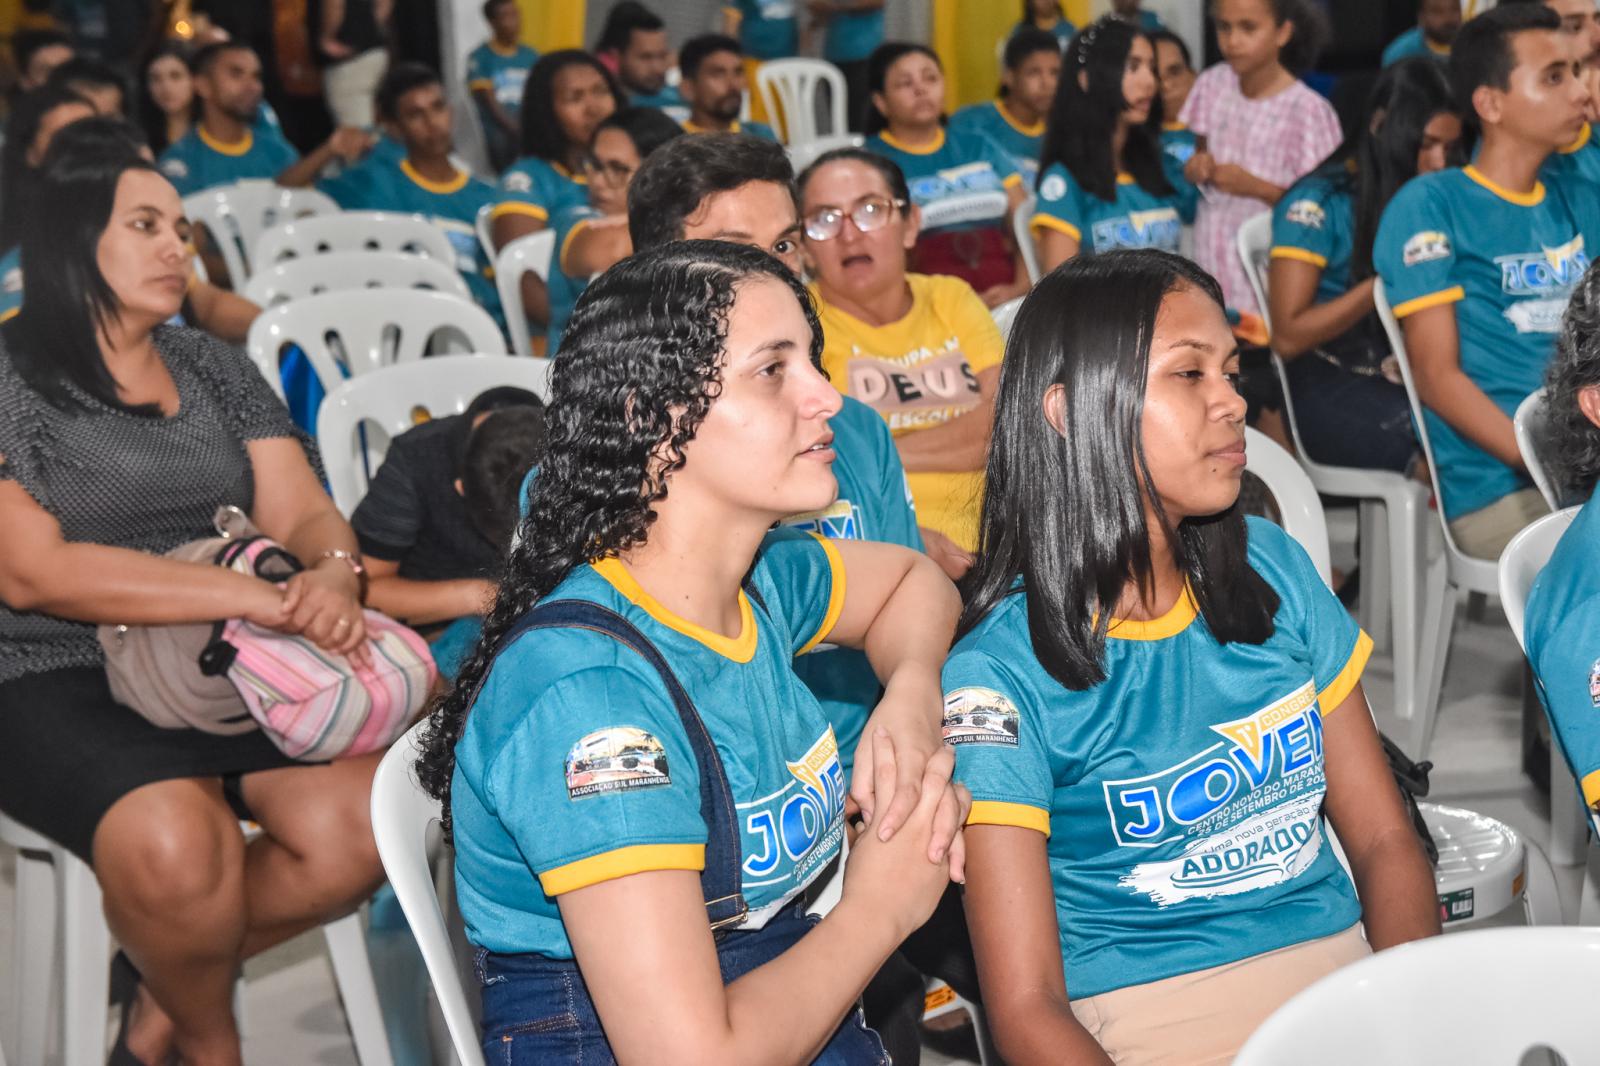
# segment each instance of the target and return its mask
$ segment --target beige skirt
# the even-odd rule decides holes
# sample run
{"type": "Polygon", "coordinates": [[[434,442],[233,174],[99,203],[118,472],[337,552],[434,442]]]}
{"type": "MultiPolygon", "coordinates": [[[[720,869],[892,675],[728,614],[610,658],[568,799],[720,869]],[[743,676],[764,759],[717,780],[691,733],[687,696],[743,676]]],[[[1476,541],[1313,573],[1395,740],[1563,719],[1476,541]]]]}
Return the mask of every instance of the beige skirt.
{"type": "Polygon", "coordinates": [[[1203,970],[1070,1001],[1073,1013],[1118,1066],[1227,1066],[1250,1035],[1280,1005],[1323,976],[1371,953],[1358,924],[1340,933],[1203,970]]]}

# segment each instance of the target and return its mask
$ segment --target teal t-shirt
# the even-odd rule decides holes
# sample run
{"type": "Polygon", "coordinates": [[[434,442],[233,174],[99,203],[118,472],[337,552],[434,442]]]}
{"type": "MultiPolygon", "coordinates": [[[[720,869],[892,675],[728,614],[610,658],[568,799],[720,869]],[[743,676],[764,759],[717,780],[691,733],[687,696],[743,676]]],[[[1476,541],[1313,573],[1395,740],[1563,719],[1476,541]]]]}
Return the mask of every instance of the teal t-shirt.
{"type": "Polygon", "coordinates": [[[1448,61],[1450,53],[1449,46],[1438,47],[1431,44],[1425,37],[1420,27],[1414,27],[1395,38],[1383,51],[1380,64],[1386,68],[1405,59],[1420,56],[1426,56],[1442,63],[1448,61]]]}
{"type": "Polygon", "coordinates": [[[570,207],[588,203],[587,176],[572,173],[564,167],[541,158],[529,156],[518,160],[502,174],[499,187],[501,201],[492,209],[491,218],[497,218],[508,213],[526,214],[547,224],[558,214],[570,207]]]}
{"type": "Polygon", "coordinates": [[[1017,167],[1004,150],[990,138],[970,131],[941,130],[937,139],[928,147],[908,147],[887,131],[866,139],[865,149],[893,160],[905,175],[913,202],[923,210],[923,233],[944,232],[1004,224],[1006,190],[1023,182],[1017,167]],[[954,212],[941,211],[941,206],[980,193],[995,193],[1000,195],[980,201],[973,209],[954,212]]]}
{"type": "Polygon", "coordinates": [[[469,53],[467,60],[467,81],[469,91],[490,90],[496,102],[514,118],[518,115],[528,73],[538,58],[538,52],[524,44],[519,44],[508,52],[502,51],[491,41],[487,41],[469,53]]]}
{"type": "Polygon", "coordinates": [[[422,178],[405,158],[370,157],[337,178],[319,183],[319,188],[337,202],[343,210],[374,210],[421,214],[448,237],[456,256],[456,267],[466,281],[474,299],[503,324],[500,301],[487,258],[475,231],[478,210],[499,200],[495,187],[462,170],[452,182],[438,183],[422,178]]]}
{"type": "MultiPolygon", "coordinates": [[[[735,120],[727,133],[740,134],[774,142],[780,141],[777,135],[768,125],[760,122],[735,120]]],[[[686,133],[694,134],[707,132],[707,130],[687,119],[679,123],[686,133]]]]}
{"type": "Polygon", "coordinates": [[[1117,249],[1154,248],[1179,253],[1184,220],[1193,217],[1193,202],[1187,200],[1182,186],[1174,182],[1175,193],[1160,196],[1143,189],[1129,173],[1118,174],[1115,201],[1106,201],[1084,189],[1062,163],[1053,163],[1045,171],[1038,185],[1035,212],[1030,223],[1030,229],[1055,229],[1078,240],[1082,251],[1089,254],[1117,249]]]}
{"type": "Polygon", "coordinates": [[[1069,691],[1042,669],[1032,649],[1025,592],[1014,592],[956,644],[942,674],[946,698],[944,736],[957,752],[957,775],[975,799],[968,824],[1014,825],[1046,833],[1067,990],[1076,999],[1213,967],[1342,931],[1360,920],[1360,908],[1349,879],[1328,845],[1321,812],[1325,791],[1322,720],[1355,689],[1372,645],[1320,579],[1305,552],[1275,525],[1250,517],[1248,561],[1281,597],[1272,636],[1264,645],[1218,644],[1186,595],[1163,617],[1145,622],[1113,621],[1102,658],[1107,680],[1084,691],[1069,691]]]}
{"type": "Polygon", "coordinates": [[[299,159],[299,155],[276,127],[260,123],[247,130],[243,140],[230,145],[213,140],[197,122],[187,133],[161,154],[158,167],[182,196],[214,187],[252,179],[272,180],[299,159]]]}
{"type": "Polygon", "coordinates": [[[884,39],[884,8],[880,7],[874,11],[830,15],[827,19],[823,58],[834,63],[850,63],[865,60],[884,39]]]}
{"type": "Polygon", "coordinates": [[[799,27],[797,13],[799,5],[795,0],[738,0],[730,5],[741,14],[739,29],[741,46],[746,55],[761,60],[769,60],[791,57],[797,54],[799,27]]]}
{"type": "Polygon", "coordinates": [[[22,306],[23,298],[23,281],[20,258],[20,245],[13,245],[0,259],[0,323],[15,316],[22,306]]]}
{"type": "Polygon", "coordinates": [[[1162,150],[1166,157],[1175,164],[1181,175],[1181,171],[1195,152],[1197,145],[1197,137],[1189,127],[1181,122],[1170,121],[1163,124],[1160,137],[1162,150]]]}
{"type": "Polygon", "coordinates": [[[631,94],[629,100],[630,106],[663,109],[685,109],[686,107],[677,88],[670,85],[664,85],[661,89],[653,93],[637,93],[631,94]]]}
{"type": "MultiPolygon", "coordinates": [[[[1577,177],[1592,183],[1600,183],[1600,143],[1593,137],[1593,127],[1586,123],[1583,132],[1575,143],[1551,156],[1542,170],[1541,178],[1546,181],[1570,181],[1577,177]]],[[[1596,195],[1596,191],[1590,191],[1588,195],[1596,195]]]]}
{"type": "MultiPolygon", "coordinates": [[[[604,635],[581,628],[531,630],[502,652],[486,681],[457,744],[452,791],[456,878],[460,906],[471,942],[495,952],[572,958],[555,897],[603,881],[655,869],[703,870],[707,828],[701,816],[698,770],[687,737],[659,675],[637,653],[604,635]]],[[[766,539],[750,575],[765,607],[741,593],[742,628],[739,637],[720,636],[676,617],[640,588],[615,558],[575,569],[547,598],[591,601],[622,615],[657,647],[693,701],[725,768],[742,834],[742,890],[752,909],[745,927],[758,927],[807,886],[840,849],[846,788],[832,728],[790,663],[795,655],[829,635],[843,602],[845,577],[835,549],[821,538],[780,530],[766,539]]]]}
{"type": "Polygon", "coordinates": [[[1022,125],[1005,109],[1003,100],[994,100],[963,107],[951,116],[948,127],[952,131],[988,137],[1005,151],[1013,168],[1020,173],[1027,188],[1033,188],[1038,171],[1038,159],[1046,124],[1042,120],[1031,126],[1022,125]]]}
{"type": "MultiPolygon", "coordinates": [[[[865,540],[892,543],[920,551],[924,550],[905,473],[886,422],[870,406],[845,396],[840,413],[830,420],[837,457],[832,466],[840,488],[836,502],[821,511],[788,517],[783,524],[837,540],[865,540]]],[[[881,686],[863,651],[825,645],[795,660],[795,671],[815,695],[831,723],[838,742],[840,758],[847,780],[853,769],[854,752],[867,718],[876,705],[881,686]]]]}
{"type": "Polygon", "coordinates": [[[557,355],[566,324],[571,316],[578,298],[587,286],[588,278],[571,276],[562,267],[562,254],[575,232],[583,225],[601,217],[600,213],[585,202],[566,207],[556,216],[552,224],[556,234],[547,282],[550,318],[546,332],[548,357],[557,355]]]}
{"type": "Polygon", "coordinates": [[[1585,806],[1591,810],[1600,809],[1600,569],[1594,564],[1600,550],[1600,493],[1596,491],[1582,507],[1529,591],[1524,620],[1524,643],[1538,682],[1538,688],[1561,748],[1579,784],[1585,806]]]}
{"type": "MultiPolygon", "coordinates": [[[[1562,182],[1540,183],[1531,194],[1521,195],[1499,188],[1469,165],[1420,176],[1402,187],[1382,214],[1374,249],[1375,265],[1397,318],[1442,304],[1455,304],[1462,371],[1511,418],[1520,402],[1540,386],[1571,291],[1590,263],[1590,250],[1600,238],[1600,197],[1568,194],[1562,182]]],[[[1447,519],[1455,520],[1531,484],[1528,477],[1487,454],[1430,410],[1425,413],[1447,519]]]]}
{"type": "Polygon", "coordinates": [[[1292,186],[1273,209],[1271,257],[1295,259],[1312,264],[1322,270],[1314,299],[1319,303],[1336,298],[1349,290],[1353,242],[1354,209],[1349,183],[1335,175],[1313,173],[1292,186]]]}

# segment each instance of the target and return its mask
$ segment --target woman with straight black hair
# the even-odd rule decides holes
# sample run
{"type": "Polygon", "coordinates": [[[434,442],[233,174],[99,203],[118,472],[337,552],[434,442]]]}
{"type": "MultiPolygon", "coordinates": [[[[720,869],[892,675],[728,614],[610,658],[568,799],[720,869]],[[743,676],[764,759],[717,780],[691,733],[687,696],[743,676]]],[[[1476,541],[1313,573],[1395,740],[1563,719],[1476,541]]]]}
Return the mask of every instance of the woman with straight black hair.
{"type": "Polygon", "coordinates": [[[195,119],[196,103],[189,60],[190,48],[182,41],[166,41],[150,52],[140,64],[137,83],[135,117],[154,153],[158,156],[188,132],[195,119]]]}
{"type": "Polygon", "coordinates": [[[957,748],[958,777],[973,793],[966,906],[988,1018],[1007,1063],[1226,1063],[1272,1009],[1325,973],[1374,950],[1439,931],[1433,877],[1389,772],[1359,681],[1372,645],[1321,580],[1303,549],[1273,524],[1243,516],[1235,505],[1245,461],[1244,400],[1237,392],[1238,356],[1215,281],[1184,258],[1159,251],[1119,251],[1075,259],[1041,280],[1016,315],[1001,373],[977,561],[962,586],[966,605],[945,673],[945,740],[957,748]],[[1324,813],[1336,829],[1354,876],[1354,888],[1328,844],[1324,813]]]}
{"type": "Polygon", "coordinates": [[[1414,177],[1458,164],[1462,124],[1447,81],[1437,61],[1417,56],[1386,68],[1375,85],[1365,108],[1366,125],[1322,166],[1292,187],[1275,208],[1267,293],[1274,351],[1284,361],[1301,444],[1312,459],[1326,464],[1405,472],[1419,455],[1408,402],[1396,363],[1375,312],[1372,250],[1379,219],[1399,188],[1414,177]]]}
{"type": "Polygon", "coordinates": [[[199,331],[169,325],[192,279],[187,224],[172,184],[132,148],[102,137],[100,152],[67,153],[68,144],[53,145],[41,189],[52,207],[25,217],[20,241],[30,286],[20,312],[0,329],[0,809],[90,863],[100,884],[107,922],[132,965],[114,1065],[181,1061],[198,1066],[238,1066],[241,1052],[231,999],[243,959],[353,908],[383,880],[369,826],[370,785],[378,754],[312,766],[289,759],[260,731],[231,735],[158,727],[112,697],[96,625],[218,622],[235,618],[306,637],[326,654],[363,659],[365,630],[357,539],[324,492],[282,403],[242,352],[199,331]],[[307,566],[282,586],[212,565],[175,561],[162,553],[213,532],[219,508],[236,507],[307,566]],[[246,845],[237,822],[247,816],[263,830],[246,845]]]}
{"type": "Polygon", "coordinates": [[[1183,224],[1194,219],[1196,192],[1161,146],[1162,106],[1154,46],[1149,35],[1119,16],[1105,16],[1080,32],[1068,47],[1040,157],[1037,202],[1029,227],[1038,243],[1041,265],[1048,271],[1082,251],[1093,254],[1118,248],[1154,248],[1178,252],[1183,224]]]}
{"type": "Polygon", "coordinates": [[[827,507],[837,493],[828,419],[840,409],[837,394],[817,368],[822,333],[801,282],[774,257],[740,244],[698,240],[671,243],[619,262],[590,285],[571,321],[546,419],[548,449],[481,641],[450,692],[435,704],[418,769],[422,785],[444,801],[467,936],[477,948],[486,1052],[513,1064],[678,1063],[882,1064],[884,1050],[854,1008],[866,982],[963,872],[957,828],[965,799],[949,782],[952,754],[939,745],[939,669],[960,604],[936,563],[909,548],[770,528],[785,516],[827,507]],[[847,795],[833,730],[792,662],[821,641],[864,649],[886,690],[867,721],[849,794],[872,828],[855,838],[840,902],[819,922],[806,916],[806,894],[841,849],[847,795]]]}

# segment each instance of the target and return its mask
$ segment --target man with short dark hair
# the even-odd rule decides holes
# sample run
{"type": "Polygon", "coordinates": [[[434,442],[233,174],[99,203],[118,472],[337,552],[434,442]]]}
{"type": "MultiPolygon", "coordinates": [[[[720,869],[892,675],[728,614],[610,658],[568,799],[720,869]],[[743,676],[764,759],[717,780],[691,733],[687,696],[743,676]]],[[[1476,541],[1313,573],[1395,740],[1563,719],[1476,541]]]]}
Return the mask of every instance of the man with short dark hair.
{"type": "Polygon", "coordinates": [[[633,106],[663,108],[683,108],[683,102],[677,90],[666,84],[666,76],[672,65],[672,55],[663,21],[649,9],[635,0],[624,0],[611,10],[595,48],[596,53],[610,53],[615,56],[617,77],[633,106]]]}
{"type": "Polygon", "coordinates": [[[1024,180],[1025,188],[1033,189],[1038,171],[1038,158],[1062,66],[1061,50],[1055,35],[1026,24],[1013,33],[1003,51],[999,94],[996,99],[968,105],[951,116],[948,128],[953,132],[963,131],[985,135],[1004,150],[1024,180]]]}
{"type": "Polygon", "coordinates": [[[1512,426],[1514,410],[1540,383],[1567,299],[1600,242],[1600,195],[1585,181],[1540,173],[1548,158],[1582,130],[1588,97],[1555,14],[1541,5],[1500,6],[1468,22],[1456,39],[1450,61],[1450,80],[1468,120],[1482,130],[1475,163],[1418,177],[1401,189],[1383,214],[1373,256],[1395,316],[1402,321],[1410,365],[1421,398],[1443,499],[1439,502],[1458,546],[1470,556],[1496,559],[1514,534],[1548,509],[1524,469],[1512,426]]]}
{"type": "Polygon", "coordinates": [[[101,61],[85,56],[75,56],[53,69],[48,80],[49,84],[62,86],[76,93],[91,104],[98,115],[112,117],[126,117],[126,81],[119,72],[101,61]]]}
{"type": "Polygon", "coordinates": [[[1418,24],[1395,38],[1385,49],[1382,55],[1382,66],[1387,67],[1404,59],[1416,56],[1427,56],[1444,62],[1451,55],[1451,45],[1462,24],[1461,0],[1420,0],[1418,7],[1418,24]]]}
{"type": "Polygon", "coordinates": [[[257,121],[263,94],[261,60],[248,45],[226,41],[201,50],[193,60],[195,93],[201,104],[200,120],[159,158],[159,167],[182,196],[212,187],[250,179],[274,180],[285,186],[306,186],[334,157],[352,163],[368,149],[371,139],[366,132],[352,128],[337,129],[321,147],[302,158],[275,127],[257,121]]]}
{"type": "Polygon", "coordinates": [[[773,141],[777,140],[775,133],[765,124],[753,121],[741,122],[739,118],[748,88],[743,53],[737,40],[721,34],[705,34],[685,42],[679,53],[680,84],[678,92],[691,114],[683,123],[685,131],[691,133],[721,132],[740,133],[773,141]]]}
{"type": "Polygon", "coordinates": [[[346,210],[381,210],[423,215],[450,240],[458,268],[477,302],[500,321],[501,306],[488,263],[475,233],[478,210],[497,199],[495,187],[457,167],[450,155],[453,149],[453,120],[439,74],[420,63],[400,63],[391,68],[380,83],[375,100],[377,114],[387,133],[402,147],[402,152],[376,152],[357,166],[318,186],[346,210]]]}
{"type": "Polygon", "coordinates": [[[43,86],[55,68],[74,57],[75,51],[70,37],[60,31],[48,29],[18,31],[12,38],[12,51],[18,75],[17,89],[22,93],[43,86]]]}

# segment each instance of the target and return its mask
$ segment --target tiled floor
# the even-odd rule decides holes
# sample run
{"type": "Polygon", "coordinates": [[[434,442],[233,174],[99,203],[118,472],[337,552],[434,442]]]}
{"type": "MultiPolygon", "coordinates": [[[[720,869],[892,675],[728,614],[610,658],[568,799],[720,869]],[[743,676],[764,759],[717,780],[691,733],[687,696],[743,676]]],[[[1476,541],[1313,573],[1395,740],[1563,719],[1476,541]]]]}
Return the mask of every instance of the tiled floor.
{"type": "MultiPolygon", "coordinates": [[[[1497,606],[1492,600],[1480,621],[1469,620],[1463,608],[1452,649],[1441,714],[1430,757],[1435,763],[1433,800],[1467,806],[1505,820],[1544,847],[1549,831],[1548,803],[1519,772],[1521,657],[1497,606]]],[[[337,1003],[320,936],[303,937],[252,962],[246,971],[245,1062],[252,1064],[311,1064],[341,1066],[357,1062],[337,1003]]],[[[1404,735],[1387,710],[1393,680],[1387,656],[1375,657],[1366,675],[1367,694],[1378,714],[1380,726],[1396,737],[1404,735]]],[[[0,857],[0,959],[11,959],[13,862],[9,854],[0,857]]],[[[1349,566],[1351,523],[1346,515],[1330,515],[1336,566],[1349,566]]],[[[1581,880],[1581,869],[1570,867],[1556,869],[1562,899],[1571,907],[1581,880]]],[[[0,1032],[11,1032],[10,982],[26,976],[9,973],[0,980],[0,1032]]],[[[929,1053],[922,1061],[937,1066],[960,1061],[929,1053]]]]}

